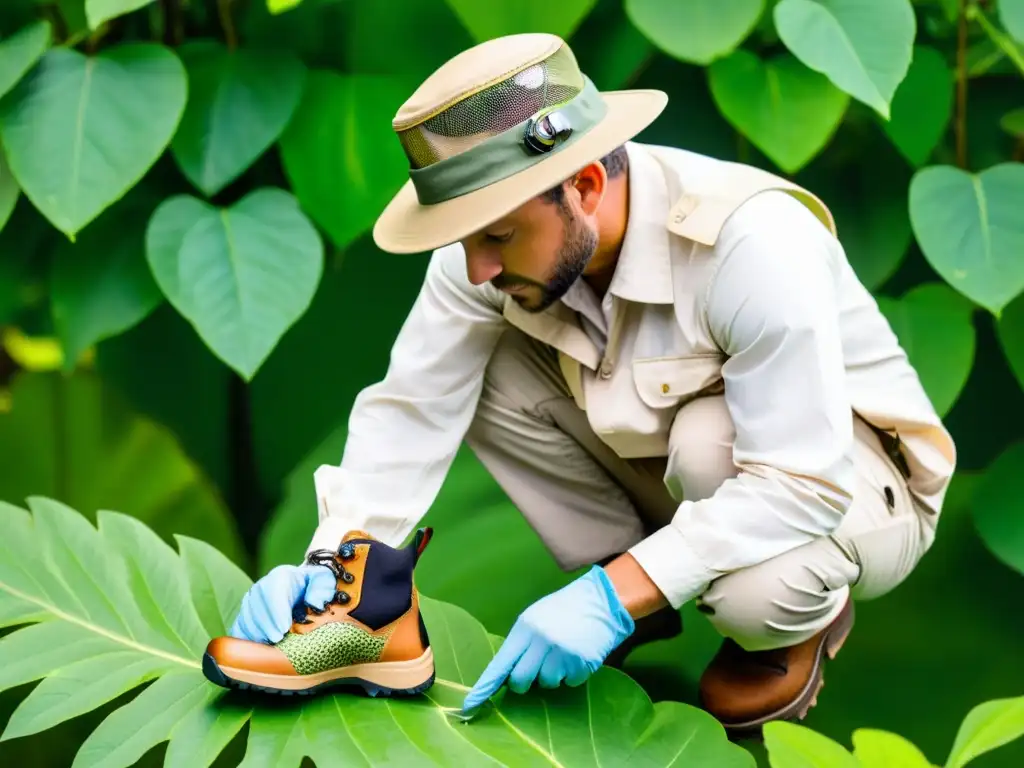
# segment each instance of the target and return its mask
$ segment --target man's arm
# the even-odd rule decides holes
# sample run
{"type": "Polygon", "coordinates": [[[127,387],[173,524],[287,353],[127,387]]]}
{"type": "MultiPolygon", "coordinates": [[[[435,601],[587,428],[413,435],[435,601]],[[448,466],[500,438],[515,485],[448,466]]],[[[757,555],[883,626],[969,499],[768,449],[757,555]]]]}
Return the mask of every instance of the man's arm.
{"type": "Polygon", "coordinates": [[[708,293],[707,316],[713,337],[729,358],[722,367],[726,403],[737,433],[733,453],[739,476],[726,481],[709,499],[682,502],[670,524],[642,541],[606,569],[630,614],[636,619],[667,604],[677,607],[702,593],[714,578],[764,561],[835,531],[851,502],[854,483],[852,417],[847,393],[833,267],[842,256],[837,242],[799,202],[780,192],[767,192],[743,205],[724,227],[718,243],[722,260],[708,293]]]}
{"type": "Polygon", "coordinates": [[[307,550],[335,547],[348,530],[362,530],[392,546],[399,546],[432,505],[474,414],[482,387],[483,373],[504,326],[499,293],[488,297],[487,288],[475,288],[468,282],[462,247],[453,244],[434,252],[421,290],[393,345],[387,374],[382,381],[364,389],[356,398],[350,417],[346,443],[340,466],[322,465],[314,474],[319,524],[307,550]]]}

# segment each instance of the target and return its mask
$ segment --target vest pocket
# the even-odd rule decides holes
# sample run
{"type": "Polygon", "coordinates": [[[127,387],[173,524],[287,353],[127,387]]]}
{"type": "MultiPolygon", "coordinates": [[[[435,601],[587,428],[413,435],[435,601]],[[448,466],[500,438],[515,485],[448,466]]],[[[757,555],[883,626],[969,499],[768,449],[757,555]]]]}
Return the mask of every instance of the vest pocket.
{"type": "Polygon", "coordinates": [[[719,354],[668,358],[637,359],[633,361],[632,366],[635,386],[640,399],[649,407],[659,409],[677,406],[684,398],[688,399],[715,383],[720,378],[721,360],[719,354]]]}

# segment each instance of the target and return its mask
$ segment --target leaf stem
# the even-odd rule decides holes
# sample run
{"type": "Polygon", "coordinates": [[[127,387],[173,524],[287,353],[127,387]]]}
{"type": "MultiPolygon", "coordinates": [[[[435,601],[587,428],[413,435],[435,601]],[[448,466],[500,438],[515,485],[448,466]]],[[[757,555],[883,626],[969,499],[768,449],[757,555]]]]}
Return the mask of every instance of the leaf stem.
{"type": "Polygon", "coordinates": [[[955,128],[956,150],[956,163],[962,169],[967,170],[967,145],[966,138],[967,86],[968,78],[966,58],[967,48],[967,41],[968,11],[967,0],[959,0],[958,22],[957,59],[957,90],[955,128]]]}
{"type": "Polygon", "coordinates": [[[984,32],[990,39],[1017,67],[1024,76],[1024,52],[1005,34],[995,26],[980,7],[973,3],[967,8],[966,15],[968,20],[977,21],[984,32]]]}
{"type": "Polygon", "coordinates": [[[220,21],[225,37],[225,42],[229,50],[233,51],[237,48],[238,42],[237,34],[231,12],[231,6],[232,0],[217,0],[218,13],[220,21]]]}

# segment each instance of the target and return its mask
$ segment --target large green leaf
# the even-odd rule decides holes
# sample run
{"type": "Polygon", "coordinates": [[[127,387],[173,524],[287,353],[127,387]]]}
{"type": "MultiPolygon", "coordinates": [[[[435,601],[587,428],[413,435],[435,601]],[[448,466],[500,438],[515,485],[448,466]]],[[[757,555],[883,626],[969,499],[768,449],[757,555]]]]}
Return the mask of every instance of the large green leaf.
{"type": "Polygon", "coordinates": [[[648,38],[631,22],[620,0],[600,0],[578,29],[571,41],[573,52],[582,71],[602,90],[614,90],[633,86],[636,76],[658,55],[658,51],[648,38]]]}
{"type": "Polygon", "coordinates": [[[1022,44],[1024,44],[1024,0],[999,0],[997,7],[1000,22],[1010,35],[1022,44]]]}
{"type": "Polygon", "coordinates": [[[974,707],[967,715],[958,732],[945,768],[960,768],[983,754],[1024,736],[1024,697],[1016,697],[989,701],[974,707]]]}
{"type": "Polygon", "coordinates": [[[21,191],[19,186],[11,171],[2,147],[0,147],[0,230],[2,230],[12,215],[20,195],[21,191]]]}
{"type": "Polygon", "coordinates": [[[1023,294],[1007,306],[998,320],[997,329],[998,338],[1003,351],[1018,382],[1024,389],[1024,295],[1023,294]]]}
{"type": "Polygon", "coordinates": [[[834,86],[823,76],[807,68],[791,55],[785,54],[763,61],[750,51],[740,50],[726,58],[715,61],[709,68],[710,88],[716,104],[729,122],[783,170],[791,173],[800,169],[825,147],[842,119],[849,101],[848,96],[834,86]]]}
{"type": "Polygon", "coordinates": [[[166,765],[206,768],[248,721],[249,727],[244,764],[297,768],[307,755],[316,765],[442,765],[591,766],[598,760],[607,765],[712,765],[718,768],[754,768],[753,756],[730,742],[715,719],[694,707],[674,702],[653,703],[634,682],[617,670],[601,669],[584,686],[500,697],[476,721],[457,725],[444,713],[458,709],[465,694],[495,652],[492,637],[464,610],[424,597],[421,605],[435,657],[436,681],[422,696],[401,699],[373,699],[344,692],[324,693],[283,708],[277,701],[224,691],[203,679],[199,662],[208,636],[230,622],[247,579],[212,549],[205,548],[197,561],[195,544],[180,536],[181,556],[136,520],[112,511],[100,512],[97,530],[71,508],[49,498],[32,497],[29,512],[0,504],[4,537],[0,542],[0,601],[20,608],[25,620],[45,624],[24,626],[0,640],[0,671],[20,661],[31,641],[50,640],[17,675],[21,683],[45,678],[15,710],[2,739],[45,729],[136,688],[155,676],[153,684],[112,711],[76,751],[73,768],[125,768],[153,747],[168,740],[166,765]],[[63,704],[53,708],[50,693],[61,695],[63,704]]]}
{"type": "Polygon", "coordinates": [[[1024,108],[1020,108],[1007,113],[1000,120],[1000,127],[1009,134],[1019,139],[1024,138],[1024,108]]]}
{"type": "Polygon", "coordinates": [[[932,768],[932,765],[916,746],[901,736],[881,730],[862,728],[853,732],[852,739],[854,750],[853,755],[860,763],[861,768],[932,768]]]}
{"type": "Polygon", "coordinates": [[[129,189],[149,170],[170,142],[186,105],[187,77],[179,59],[169,49],[150,43],[125,43],[109,49],[91,58],[68,48],[51,49],[0,105],[0,130],[11,168],[27,197],[60,230],[71,238],[129,189]]]}
{"type": "Polygon", "coordinates": [[[97,30],[105,21],[127,14],[144,7],[157,0],[85,0],[85,9],[89,27],[97,30]]]}
{"type": "Polygon", "coordinates": [[[1024,464],[1024,443],[1015,443],[1001,453],[987,470],[975,493],[972,503],[973,518],[979,534],[992,553],[1004,563],[1024,574],[1024,489],[1020,481],[1021,469],[1024,464]]]}
{"type": "Polygon", "coordinates": [[[879,296],[877,302],[918,374],[925,390],[939,415],[944,416],[953,406],[967,382],[974,362],[975,348],[975,331],[972,321],[974,305],[943,283],[927,283],[916,286],[899,300],[879,296]]]}
{"type": "Polygon", "coordinates": [[[668,3],[661,0],[626,0],[625,9],[632,23],[664,52],[683,61],[704,65],[733,52],[755,27],[764,9],[764,0],[738,0],[724,5],[716,0],[692,0],[688,2],[668,3]]]}
{"type": "Polygon", "coordinates": [[[930,47],[919,46],[914,49],[914,57],[906,77],[899,86],[892,101],[890,121],[884,121],[884,129],[907,160],[914,166],[921,166],[927,161],[946,132],[952,112],[954,83],[953,75],[942,54],[930,47]]]}
{"type": "Polygon", "coordinates": [[[150,221],[147,237],[147,258],[158,284],[175,308],[190,321],[211,350],[246,379],[251,379],[286,331],[309,306],[323,270],[323,244],[315,228],[301,212],[294,197],[281,189],[263,188],[252,192],[229,209],[217,209],[189,196],[176,196],[162,203],[150,221]]]}
{"type": "Polygon", "coordinates": [[[51,303],[54,324],[63,349],[65,371],[74,368],[82,353],[96,342],[123,332],[141,322],[163,299],[145,260],[145,239],[146,223],[155,206],[151,200],[127,198],[102,214],[74,243],[65,239],[56,249],[51,268],[51,303]]]}
{"type": "Polygon", "coordinates": [[[248,49],[230,51],[220,43],[209,41],[196,41],[183,46],[178,50],[189,76],[189,101],[171,146],[174,157],[187,178],[208,196],[213,196],[240,175],[275,142],[289,122],[301,97],[306,68],[291,52],[248,49]]]}
{"type": "Polygon", "coordinates": [[[597,0],[563,0],[557,3],[552,3],[545,0],[519,0],[515,2],[483,3],[478,0],[445,0],[477,41],[482,42],[493,38],[511,34],[544,32],[568,38],[591,10],[597,0]]]}
{"type": "Polygon", "coordinates": [[[51,28],[48,22],[36,22],[27,26],[0,42],[0,98],[14,87],[45,52],[51,43],[51,28]]]}
{"type": "Polygon", "coordinates": [[[893,94],[908,72],[916,30],[916,21],[910,0],[782,0],[774,7],[774,16],[780,39],[807,66],[826,75],[838,87],[869,106],[888,120],[893,94]]]}
{"type": "Polygon", "coordinates": [[[816,732],[805,726],[783,721],[777,721],[766,724],[763,729],[764,741],[768,752],[771,768],[862,768],[857,761],[844,747],[825,736],[816,732]]]}
{"type": "Polygon", "coordinates": [[[324,229],[339,248],[343,248],[371,226],[388,201],[407,179],[408,161],[391,127],[391,119],[408,94],[394,78],[315,71],[307,77],[303,100],[281,141],[282,158],[290,183],[304,210],[324,229]]]}
{"type": "Polygon", "coordinates": [[[221,500],[181,451],[172,435],[154,423],[133,413],[92,374],[81,371],[70,377],[54,374],[20,373],[12,383],[12,410],[0,418],[0,466],[18,468],[16,472],[0,473],[0,499],[18,504],[34,493],[61,495],[91,515],[100,508],[118,508],[131,512],[169,541],[175,532],[205,539],[238,561],[243,555],[233,519],[221,500]]]}
{"type": "Polygon", "coordinates": [[[952,286],[969,298],[998,315],[1008,302],[1024,290],[1024,260],[1019,257],[1024,251],[1024,217],[1020,216],[1021,202],[1024,198],[1024,163],[1002,163],[975,175],[951,166],[933,166],[918,171],[910,183],[909,205],[912,227],[924,254],[931,266],[952,286]]]}

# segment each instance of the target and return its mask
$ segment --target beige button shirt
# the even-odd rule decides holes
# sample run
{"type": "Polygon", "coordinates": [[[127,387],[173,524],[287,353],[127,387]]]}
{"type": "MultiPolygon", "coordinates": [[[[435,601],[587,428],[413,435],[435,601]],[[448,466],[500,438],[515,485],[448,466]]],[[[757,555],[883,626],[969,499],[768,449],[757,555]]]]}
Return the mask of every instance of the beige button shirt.
{"type": "Polygon", "coordinates": [[[350,419],[348,440],[340,466],[322,465],[314,475],[320,521],[309,548],[334,547],[345,530],[362,529],[396,546],[404,540],[431,506],[473,417],[488,359],[503,329],[511,324],[558,349],[565,379],[598,436],[624,458],[667,456],[673,416],[690,398],[722,391],[736,428],[734,458],[740,474],[706,500],[681,502],[671,523],[630,550],[675,607],[700,594],[715,577],[767,560],[836,530],[850,502],[854,485],[852,411],[901,438],[912,472],[910,487],[922,506],[937,516],[955,463],[954,446],[874,300],[857,279],[832,231],[829,211],[807,191],[761,171],[677,149],[629,143],[630,209],[626,235],[612,284],[601,302],[582,282],[545,313],[529,314],[492,286],[469,284],[463,250],[457,243],[433,252],[422,289],[396,340],[386,377],[358,395],[350,419]]]}

